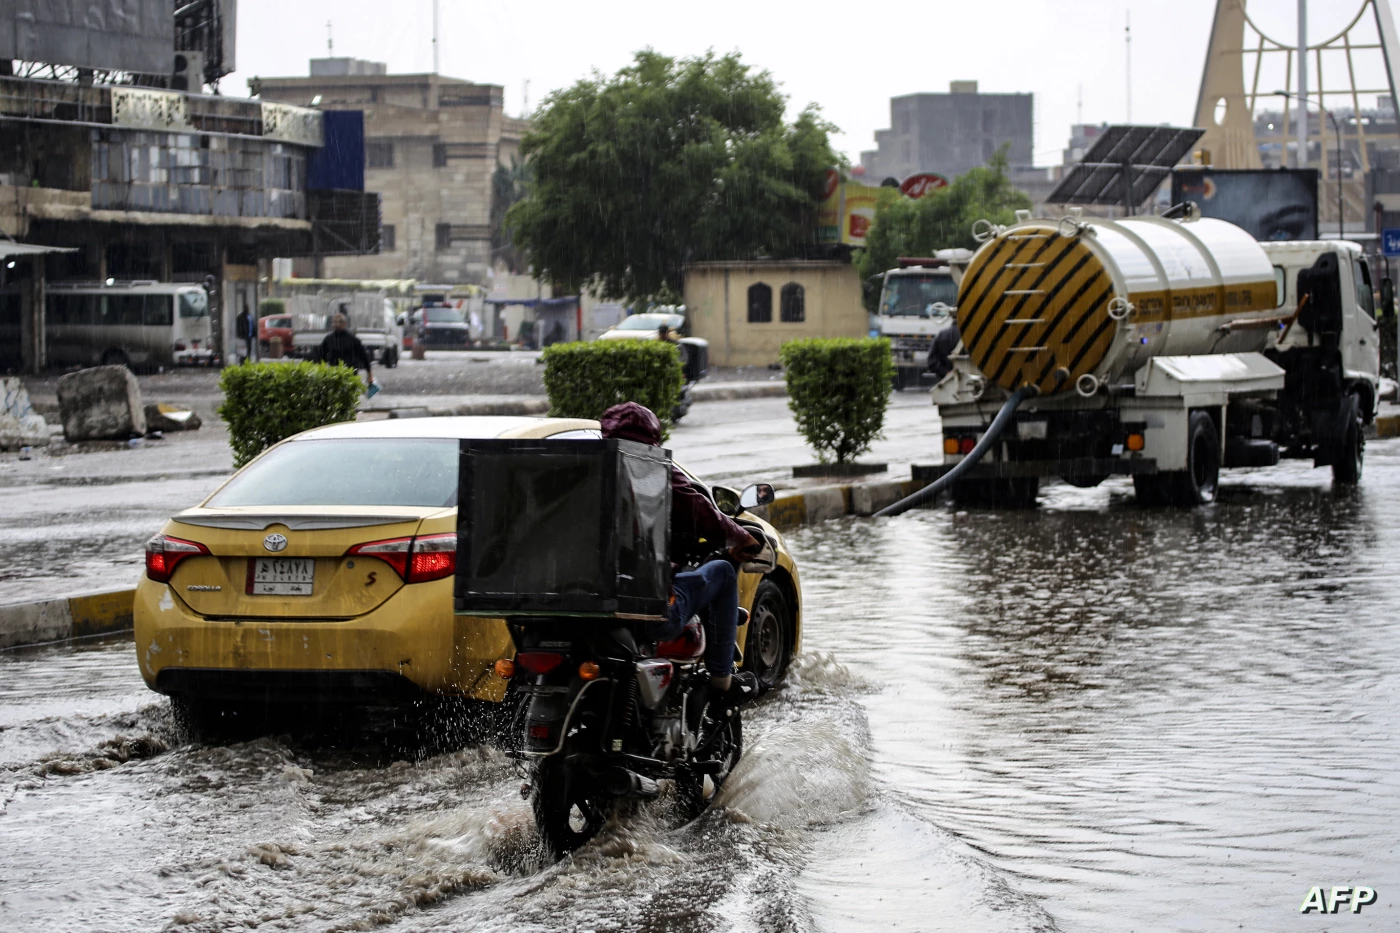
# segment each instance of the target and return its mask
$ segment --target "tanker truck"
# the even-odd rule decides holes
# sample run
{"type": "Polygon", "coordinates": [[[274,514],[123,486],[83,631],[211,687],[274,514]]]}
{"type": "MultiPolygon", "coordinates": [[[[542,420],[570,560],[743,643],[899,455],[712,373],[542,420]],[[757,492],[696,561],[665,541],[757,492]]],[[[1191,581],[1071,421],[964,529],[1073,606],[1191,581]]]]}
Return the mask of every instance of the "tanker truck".
{"type": "Polygon", "coordinates": [[[1057,477],[1076,486],[1093,487],[1111,476],[1130,476],[1140,504],[1190,507],[1214,500],[1220,468],[1273,465],[1281,458],[1307,458],[1331,469],[1334,484],[1356,484],[1362,471],[1364,426],[1374,418],[1379,382],[1379,334],[1372,304],[1372,275],[1358,245],[1343,241],[1258,242],[1232,223],[1197,217],[1189,204],[1162,215],[1087,222],[1074,212],[1058,221],[1034,220],[1025,211],[1007,228],[980,221],[975,235],[982,242],[961,279],[956,316],[961,335],[952,372],[931,390],[943,427],[943,464],[915,467],[915,477],[931,484],[885,512],[894,515],[947,489],[959,503],[1033,506],[1041,478],[1057,477]]]}

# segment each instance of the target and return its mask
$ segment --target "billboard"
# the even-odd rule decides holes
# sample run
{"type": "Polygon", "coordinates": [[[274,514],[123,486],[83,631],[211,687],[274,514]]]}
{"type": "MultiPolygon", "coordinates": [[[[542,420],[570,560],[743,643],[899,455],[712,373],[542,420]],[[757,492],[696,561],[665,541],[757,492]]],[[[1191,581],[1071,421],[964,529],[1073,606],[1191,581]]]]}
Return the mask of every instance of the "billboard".
{"type": "Polygon", "coordinates": [[[171,71],[174,46],[174,22],[171,0],[10,0],[0,5],[0,57],[101,70],[118,70],[149,74],[167,74],[171,71]]]}
{"type": "Polygon", "coordinates": [[[1316,169],[1232,170],[1192,167],[1173,171],[1171,199],[1174,205],[1189,201],[1197,204],[1203,216],[1226,220],[1243,228],[1258,240],[1310,240],[1318,237],[1318,173],[1316,169]]]}
{"type": "Polygon", "coordinates": [[[880,188],[867,186],[854,181],[842,181],[836,169],[829,169],[827,175],[817,215],[818,242],[862,247],[874,215],[880,188]]]}

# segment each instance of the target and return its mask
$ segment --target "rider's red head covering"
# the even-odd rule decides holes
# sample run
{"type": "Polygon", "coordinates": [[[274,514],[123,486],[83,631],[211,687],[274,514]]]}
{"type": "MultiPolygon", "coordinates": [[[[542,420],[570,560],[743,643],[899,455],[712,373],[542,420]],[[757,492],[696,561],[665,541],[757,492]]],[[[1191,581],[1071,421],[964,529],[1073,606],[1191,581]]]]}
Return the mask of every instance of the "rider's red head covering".
{"type": "Polygon", "coordinates": [[[652,411],[637,403],[628,401],[611,407],[602,415],[601,422],[602,435],[606,438],[626,439],[654,446],[660,445],[661,439],[661,426],[658,418],[652,411]]]}

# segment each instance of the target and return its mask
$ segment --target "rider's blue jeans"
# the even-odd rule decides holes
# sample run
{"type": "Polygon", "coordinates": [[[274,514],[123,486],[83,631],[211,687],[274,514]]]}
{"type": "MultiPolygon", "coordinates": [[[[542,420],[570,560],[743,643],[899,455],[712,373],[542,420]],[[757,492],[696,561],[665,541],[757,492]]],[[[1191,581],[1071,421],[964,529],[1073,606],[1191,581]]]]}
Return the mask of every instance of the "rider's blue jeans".
{"type": "Polygon", "coordinates": [[[732,564],[723,560],[714,560],[691,572],[679,573],[674,576],[672,589],[675,600],[670,607],[667,621],[659,624],[651,633],[659,642],[678,636],[692,615],[699,614],[705,630],[707,645],[705,654],[706,666],[711,676],[720,677],[732,674],[736,642],[738,611],[737,572],[732,564]]]}

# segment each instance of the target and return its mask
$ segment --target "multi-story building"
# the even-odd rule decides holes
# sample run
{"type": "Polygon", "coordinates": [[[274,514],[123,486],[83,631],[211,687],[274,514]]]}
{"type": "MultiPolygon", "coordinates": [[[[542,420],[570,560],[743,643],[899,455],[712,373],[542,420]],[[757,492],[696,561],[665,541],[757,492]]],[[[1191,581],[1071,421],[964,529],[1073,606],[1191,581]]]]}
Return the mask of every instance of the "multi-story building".
{"type": "Polygon", "coordinates": [[[344,58],[312,59],[309,77],[256,78],[250,81],[252,92],[263,99],[333,110],[364,111],[366,187],[380,193],[382,201],[381,249],[377,256],[326,258],[319,276],[360,278],[409,278],[438,283],[483,283],[492,264],[491,235],[492,177],[496,167],[516,157],[526,122],[503,113],[503,88],[434,74],[388,74],[384,64],[344,58]]]}
{"type": "Polygon", "coordinates": [[[952,178],[987,163],[1003,144],[1009,144],[1008,161],[1012,167],[1033,165],[1033,94],[980,94],[976,81],[953,81],[949,93],[922,93],[890,98],[891,127],[875,131],[876,149],[860,153],[868,182],[876,183],[888,177],[900,180],[918,172],[933,172],[952,178]]]}

